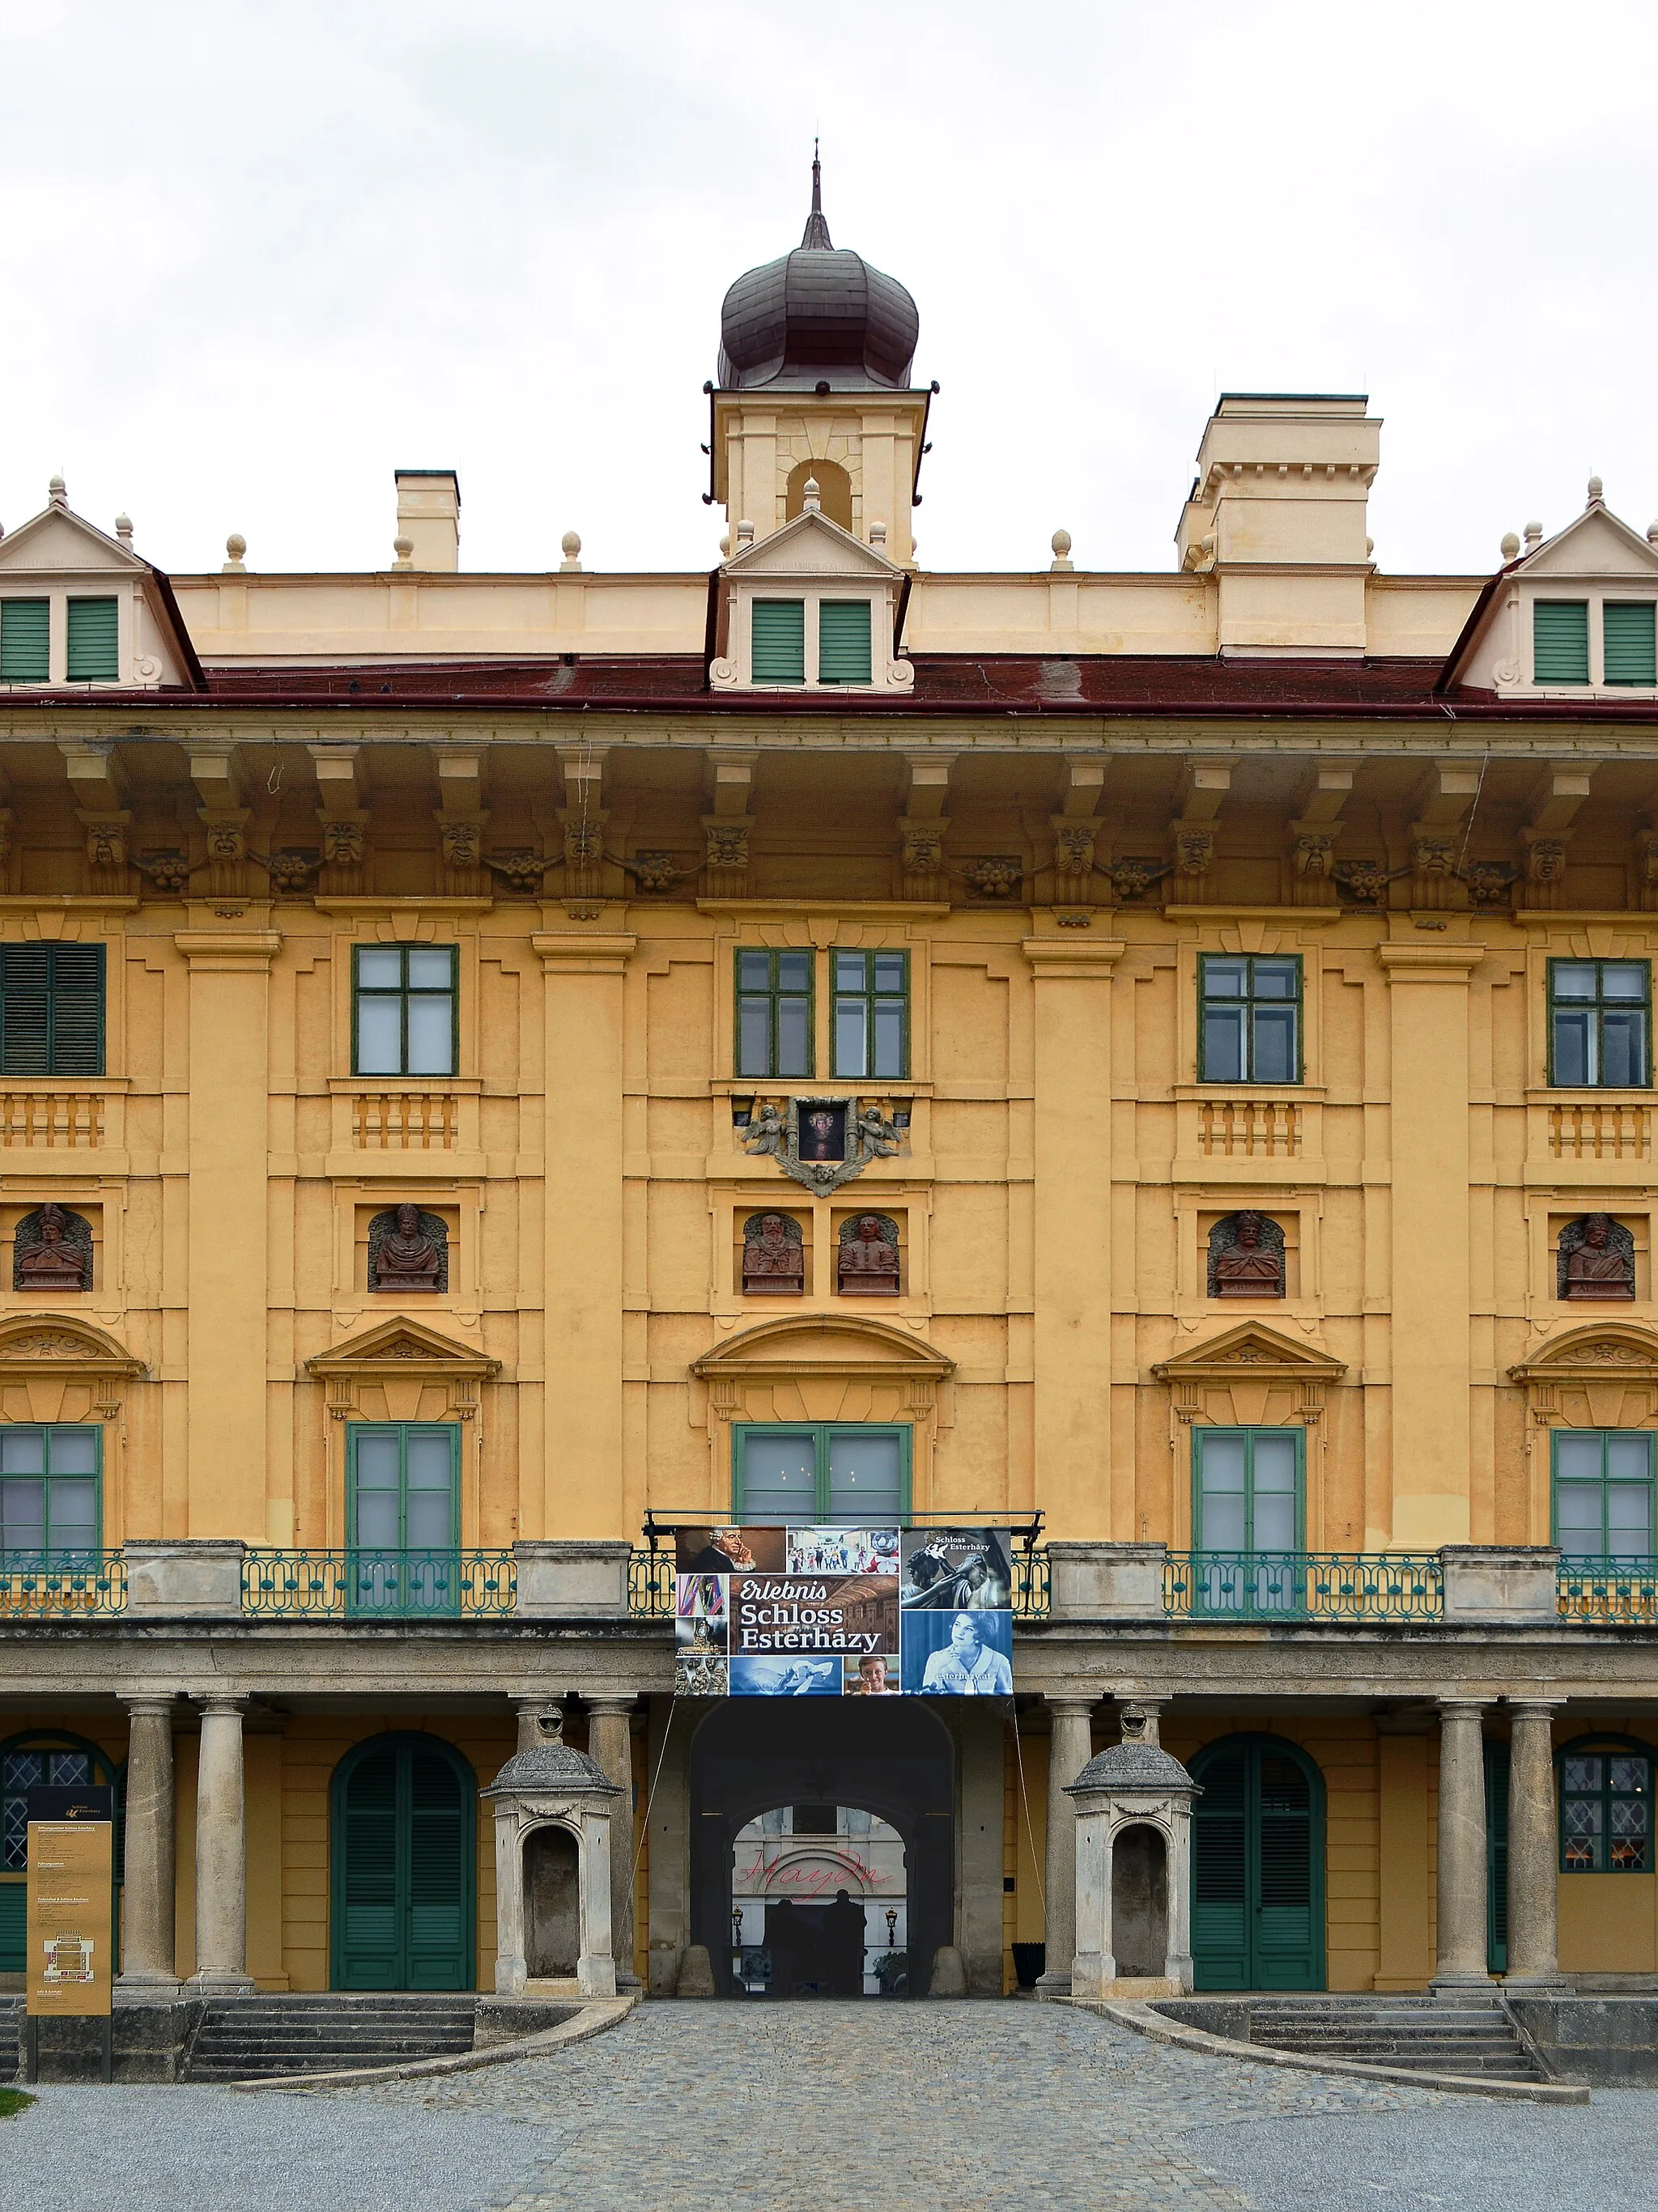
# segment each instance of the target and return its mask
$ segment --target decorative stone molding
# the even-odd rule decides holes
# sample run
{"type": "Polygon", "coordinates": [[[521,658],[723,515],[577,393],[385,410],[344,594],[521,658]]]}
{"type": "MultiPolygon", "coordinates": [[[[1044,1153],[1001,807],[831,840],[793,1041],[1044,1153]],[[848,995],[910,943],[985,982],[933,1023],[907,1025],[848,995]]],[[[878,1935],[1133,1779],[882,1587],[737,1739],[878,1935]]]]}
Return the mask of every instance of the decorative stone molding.
{"type": "Polygon", "coordinates": [[[739,898],[747,896],[752,820],[747,817],[710,816],[701,817],[705,840],[705,875],[707,896],[717,898],[739,898]]]}
{"type": "Polygon", "coordinates": [[[902,1148],[902,1133],[874,1101],[842,1094],[787,1099],[781,1108],[771,1099],[761,1102],[741,1137],[750,1156],[771,1158],[785,1175],[817,1195],[826,1195],[857,1176],[875,1159],[896,1155],[902,1148]],[[826,1123],[827,1134],[815,1130],[818,1122],[826,1123]],[[838,1144],[839,1157],[829,1147],[838,1144]]]}
{"type": "Polygon", "coordinates": [[[935,902],[946,896],[944,837],[949,825],[948,818],[941,815],[930,817],[900,817],[898,824],[900,838],[900,863],[903,877],[903,896],[906,899],[935,902]]]}
{"type": "Polygon", "coordinates": [[[710,1409],[716,1421],[774,1418],[826,1419],[846,1418],[843,1409],[854,1401],[866,1408],[856,1415],[862,1420],[930,1420],[937,1412],[939,1388],[954,1374],[956,1364],[925,1341],[885,1322],[866,1317],[789,1316],[759,1323],[692,1363],[691,1373],[708,1386],[710,1409]]]}
{"type": "Polygon", "coordinates": [[[338,1422],[362,1416],[361,1400],[364,1388],[414,1383],[439,1398],[442,1410],[418,1417],[472,1421],[478,1410],[479,1384],[500,1373],[501,1363],[445,1337],[421,1323],[399,1317],[381,1324],[304,1363],[307,1373],[325,1382],[329,1414],[338,1422]]]}
{"type": "Polygon", "coordinates": [[[1333,902],[1337,896],[1332,877],[1337,844],[1342,830],[1340,823],[1297,821],[1290,823],[1291,901],[1297,905],[1326,905],[1333,902]]]}
{"type": "Polygon", "coordinates": [[[13,1316],[0,1323],[0,1406],[9,1385],[27,1385],[36,1378],[53,1378],[85,1385],[96,1419],[113,1421],[121,1411],[125,1383],[149,1373],[143,1363],[129,1354],[114,1338],[76,1316],[52,1314],[13,1316]]]}
{"type": "Polygon", "coordinates": [[[1229,1391],[1234,1383],[1266,1384],[1289,1395],[1289,1404],[1305,1425],[1311,1426],[1321,1418],[1326,1389],[1347,1372],[1345,1363],[1252,1321],[1153,1365],[1152,1376],[1170,1386],[1176,1418],[1184,1424],[1221,1418],[1208,1404],[1211,1392],[1229,1391]]]}
{"type": "Polygon", "coordinates": [[[1635,1323],[1605,1321],[1574,1328],[1508,1370],[1511,1379],[1526,1389],[1531,1420],[1540,1427],[1637,1427],[1658,1420],[1658,1334],[1635,1323]]]}

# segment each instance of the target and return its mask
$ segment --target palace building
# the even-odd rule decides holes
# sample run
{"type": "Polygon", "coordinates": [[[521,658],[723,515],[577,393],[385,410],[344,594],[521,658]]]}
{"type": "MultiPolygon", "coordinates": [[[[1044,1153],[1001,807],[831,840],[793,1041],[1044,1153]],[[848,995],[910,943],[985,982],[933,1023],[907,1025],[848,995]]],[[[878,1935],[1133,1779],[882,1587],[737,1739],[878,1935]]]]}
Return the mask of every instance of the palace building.
{"type": "Polygon", "coordinates": [[[589,570],[573,533],[544,574],[463,570],[455,476],[399,469],[389,564],[366,574],[264,573],[239,537],[210,573],[162,574],[131,523],[82,518],[62,484],[0,546],[0,1986],[21,1987],[27,1790],[55,1780],[117,1785],[123,1996],[479,1990],[576,1975],[574,1942],[524,1930],[570,1867],[544,1852],[507,1914],[523,1778],[589,1796],[566,1832],[610,1829],[611,1935],[619,1981],[672,1997],[690,1959],[721,1993],[757,1988],[776,1916],[844,1887],[867,1922],[866,1990],[924,1994],[942,1950],[975,1994],[1066,1990],[1077,1945],[1076,1777],[1102,1747],[1160,1745],[1191,1773],[1191,1966],[1198,1990],[1638,1989],[1658,1978],[1658,1533],[1652,969],[1658,949],[1658,534],[1619,519],[1593,478],[1581,514],[1506,537],[1489,575],[1392,574],[1366,521],[1382,427],[1362,395],[1227,393],[1204,424],[1166,573],[1090,571],[1060,530],[1040,566],[990,574],[920,567],[911,531],[922,477],[954,461],[909,291],[833,242],[815,196],[802,245],[727,292],[710,396],[710,495],[727,532],[712,574],[589,570]],[[1013,1695],[775,1704],[677,1693],[673,1530],[785,1519],[1014,1529],[1013,1695]]]}

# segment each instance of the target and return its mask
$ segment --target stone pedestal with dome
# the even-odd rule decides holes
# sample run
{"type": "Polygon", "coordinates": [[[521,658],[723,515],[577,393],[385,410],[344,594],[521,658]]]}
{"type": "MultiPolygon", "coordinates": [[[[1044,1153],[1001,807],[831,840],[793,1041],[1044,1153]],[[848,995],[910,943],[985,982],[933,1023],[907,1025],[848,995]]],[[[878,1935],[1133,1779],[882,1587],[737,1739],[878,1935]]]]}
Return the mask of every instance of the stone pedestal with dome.
{"type": "Polygon", "coordinates": [[[585,1996],[615,1996],[618,1972],[612,1948],[612,1810],[620,1793],[593,1760],[555,1738],[520,1751],[503,1766],[492,1784],[480,1794],[494,1809],[497,1887],[496,1989],[498,1996],[521,1996],[530,1984],[572,1984],[585,1996]]]}

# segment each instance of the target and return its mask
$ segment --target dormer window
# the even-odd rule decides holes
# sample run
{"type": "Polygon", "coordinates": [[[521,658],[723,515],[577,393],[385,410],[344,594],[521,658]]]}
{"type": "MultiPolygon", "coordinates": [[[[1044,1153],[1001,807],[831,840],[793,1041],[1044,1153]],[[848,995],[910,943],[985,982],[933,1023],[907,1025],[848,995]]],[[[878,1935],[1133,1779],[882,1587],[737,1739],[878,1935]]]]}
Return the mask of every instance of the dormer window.
{"type": "Polygon", "coordinates": [[[67,603],[66,674],[70,682],[116,681],[119,676],[118,600],[113,597],[70,597],[67,603]]]}
{"type": "Polygon", "coordinates": [[[46,684],[50,672],[50,601],[45,598],[18,599],[0,600],[0,682],[12,684],[46,684]]]}
{"type": "Polygon", "coordinates": [[[824,514],[816,502],[814,478],[805,510],[765,539],[755,542],[746,524],[739,524],[739,549],[721,571],[709,681],[711,689],[890,693],[911,688],[915,670],[899,648],[905,583],[905,573],[885,555],[885,526],[873,521],[868,543],[824,514]]]}
{"type": "Polygon", "coordinates": [[[1655,635],[1655,601],[1607,599],[1538,599],[1533,602],[1533,681],[1539,686],[1588,686],[1598,681],[1607,687],[1651,688],[1658,685],[1658,638],[1655,635]],[[1598,627],[1602,673],[1596,678],[1594,651],[1598,627]]]}
{"type": "Polygon", "coordinates": [[[872,680],[872,611],[869,599],[794,599],[755,598],[750,604],[752,680],[756,687],[804,685],[809,666],[816,665],[815,682],[821,685],[869,685],[872,680]]]}

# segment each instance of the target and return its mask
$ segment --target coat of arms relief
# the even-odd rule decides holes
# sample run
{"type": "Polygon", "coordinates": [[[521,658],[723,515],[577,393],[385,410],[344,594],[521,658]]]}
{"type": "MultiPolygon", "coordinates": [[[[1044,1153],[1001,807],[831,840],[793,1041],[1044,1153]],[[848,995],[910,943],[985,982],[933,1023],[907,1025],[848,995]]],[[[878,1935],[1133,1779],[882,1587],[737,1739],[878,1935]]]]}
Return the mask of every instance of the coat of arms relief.
{"type": "Polygon", "coordinates": [[[906,1131],[883,1113],[876,1102],[844,1097],[756,1100],[747,1125],[739,1129],[740,1139],[750,1156],[771,1158],[784,1174],[816,1194],[827,1194],[861,1174],[875,1158],[896,1155],[902,1148],[906,1131]]]}

